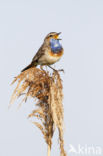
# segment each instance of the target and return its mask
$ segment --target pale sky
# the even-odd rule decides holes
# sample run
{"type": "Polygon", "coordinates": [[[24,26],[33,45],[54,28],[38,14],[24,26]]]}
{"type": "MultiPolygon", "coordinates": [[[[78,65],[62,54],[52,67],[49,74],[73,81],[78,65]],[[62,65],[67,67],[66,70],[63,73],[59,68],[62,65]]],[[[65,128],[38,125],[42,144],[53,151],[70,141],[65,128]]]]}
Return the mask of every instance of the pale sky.
{"type": "MultiPolygon", "coordinates": [[[[64,92],[64,99],[63,106],[64,104],[65,128],[64,134],[65,144],[65,148],[68,154],[70,144],[78,147],[78,144],[85,145],[90,145],[103,147],[103,0],[51,0],[53,1],[45,0],[14,0],[0,0],[0,74],[1,72],[0,81],[0,93],[1,97],[0,108],[0,156],[33,156],[37,155],[42,156],[46,156],[47,150],[47,146],[39,129],[34,126],[27,118],[28,114],[35,108],[35,103],[30,99],[17,111],[17,107],[20,101],[16,101],[9,111],[8,106],[12,92],[15,86],[9,86],[14,77],[18,75],[23,68],[30,63],[33,57],[42,43],[45,36],[50,32],[62,32],[61,36],[62,38],[62,45],[64,48],[64,55],[60,61],[55,64],[55,68],[64,68],[66,74],[61,74],[63,80],[64,92]]],[[[59,155],[58,136],[57,130],[53,139],[52,156],[59,155]]]]}

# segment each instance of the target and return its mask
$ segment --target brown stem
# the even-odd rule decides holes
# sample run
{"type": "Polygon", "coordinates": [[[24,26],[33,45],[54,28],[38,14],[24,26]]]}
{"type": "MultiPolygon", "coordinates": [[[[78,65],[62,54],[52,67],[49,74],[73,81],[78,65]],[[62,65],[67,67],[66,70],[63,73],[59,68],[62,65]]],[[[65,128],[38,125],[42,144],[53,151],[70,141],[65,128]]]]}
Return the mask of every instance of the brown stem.
{"type": "Polygon", "coordinates": [[[48,155],[46,156],[50,156],[51,149],[49,144],[48,146],[48,155]]]}

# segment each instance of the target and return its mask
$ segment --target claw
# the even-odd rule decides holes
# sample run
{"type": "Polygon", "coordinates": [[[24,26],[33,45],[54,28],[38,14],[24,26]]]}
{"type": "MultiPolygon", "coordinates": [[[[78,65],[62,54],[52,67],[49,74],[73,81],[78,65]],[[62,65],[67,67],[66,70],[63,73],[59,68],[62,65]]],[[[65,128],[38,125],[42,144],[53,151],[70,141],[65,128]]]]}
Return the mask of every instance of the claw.
{"type": "Polygon", "coordinates": [[[48,65],[49,69],[50,68],[56,72],[63,72],[64,74],[64,70],[62,69],[57,70],[52,67],[48,65]]]}

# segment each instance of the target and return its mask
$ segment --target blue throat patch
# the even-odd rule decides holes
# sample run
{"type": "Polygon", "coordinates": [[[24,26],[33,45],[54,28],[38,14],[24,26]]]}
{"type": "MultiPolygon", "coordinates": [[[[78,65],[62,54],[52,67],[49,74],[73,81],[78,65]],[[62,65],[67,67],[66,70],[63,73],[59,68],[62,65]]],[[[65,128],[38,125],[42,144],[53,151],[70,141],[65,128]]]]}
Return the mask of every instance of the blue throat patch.
{"type": "Polygon", "coordinates": [[[52,52],[57,53],[59,53],[62,49],[62,47],[59,41],[60,40],[52,39],[50,40],[50,44],[52,52]]]}

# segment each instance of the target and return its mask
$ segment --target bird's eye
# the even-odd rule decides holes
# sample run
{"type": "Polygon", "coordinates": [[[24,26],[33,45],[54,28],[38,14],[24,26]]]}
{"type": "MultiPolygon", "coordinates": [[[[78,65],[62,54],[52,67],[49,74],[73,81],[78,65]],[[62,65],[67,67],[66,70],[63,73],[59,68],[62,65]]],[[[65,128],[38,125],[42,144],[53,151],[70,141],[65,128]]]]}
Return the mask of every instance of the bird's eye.
{"type": "Polygon", "coordinates": [[[50,37],[54,36],[52,35],[48,36],[50,37]]]}

